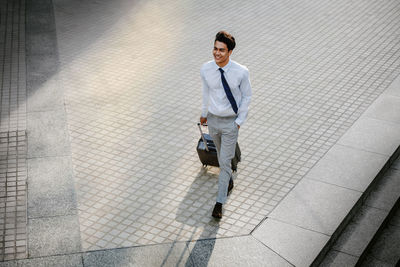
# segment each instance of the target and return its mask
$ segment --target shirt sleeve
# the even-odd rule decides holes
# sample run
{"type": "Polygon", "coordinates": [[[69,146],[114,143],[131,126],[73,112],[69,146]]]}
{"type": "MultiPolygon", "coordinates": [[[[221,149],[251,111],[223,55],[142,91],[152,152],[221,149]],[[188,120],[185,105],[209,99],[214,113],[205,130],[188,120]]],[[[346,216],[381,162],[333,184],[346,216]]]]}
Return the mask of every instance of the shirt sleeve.
{"type": "Polygon", "coordinates": [[[241,96],[241,102],[238,111],[238,115],[235,121],[239,126],[242,126],[247,118],[249,106],[251,100],[252,92],[250,80],[249,76],[249,72],[246,68],[246,70],[243,77],[239,87],[240,88],[241,96]]]}
{"type": "Polygon", "coordinates": [[[209,101],[209,88],[204,76],[203,70],[201,70],[202,88],[202,108],[201,117],[207,117],[209,101]]]}

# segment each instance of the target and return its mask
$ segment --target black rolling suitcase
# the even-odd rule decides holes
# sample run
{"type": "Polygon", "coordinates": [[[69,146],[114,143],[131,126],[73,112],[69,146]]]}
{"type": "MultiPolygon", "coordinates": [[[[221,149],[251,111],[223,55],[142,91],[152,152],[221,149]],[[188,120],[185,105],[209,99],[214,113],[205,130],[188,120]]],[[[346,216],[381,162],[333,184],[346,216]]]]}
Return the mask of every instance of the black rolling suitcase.
{"type": "MultiPolygon", "coordinates": [[[[199,157],[200,160],[204,167],[205,166],[212,166],[219,167],[219,165],[217,155],[216,147],[212,139],[209,134],[204,134],[201,128],[200,123],[198,123],[198,125],[201,135],[197,145],[197,150],[199,157]]],[[[241,152],[238,143],[236,143],[236,146],[235,155],[231,163],[231,167],[233,171],[237,171],[237,165],[241,160],[241,152]]]]}

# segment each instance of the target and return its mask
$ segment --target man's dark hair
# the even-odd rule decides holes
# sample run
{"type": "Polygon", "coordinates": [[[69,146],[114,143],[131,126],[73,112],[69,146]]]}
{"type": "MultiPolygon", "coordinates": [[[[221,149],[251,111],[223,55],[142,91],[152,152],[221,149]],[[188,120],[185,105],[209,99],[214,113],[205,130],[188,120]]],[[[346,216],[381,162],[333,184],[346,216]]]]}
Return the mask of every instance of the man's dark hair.
{"type": "Polygon", "coordinates": [[[215,39],[215,43],[217,41],[222,42],[226,44],[228,48],[228,51],[230,51],[234,49],[236,44],[235,42],[235,38],[232,35],[225,31],[219,31],[216,35],[215,39]]]}

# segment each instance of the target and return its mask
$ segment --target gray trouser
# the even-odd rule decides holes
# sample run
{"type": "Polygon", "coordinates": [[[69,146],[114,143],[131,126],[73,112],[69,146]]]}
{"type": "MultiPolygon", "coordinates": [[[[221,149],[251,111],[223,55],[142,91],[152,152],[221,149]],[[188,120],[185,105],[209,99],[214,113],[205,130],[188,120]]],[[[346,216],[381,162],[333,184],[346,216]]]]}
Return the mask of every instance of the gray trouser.
{"type": "Polygon", "coordinates": [[[221,117],[208,113],[207,117],[207,121],[210,135],[216,145],[219,164],[220,166],[220,172],[218,182],[218,189],[217,202],[224,204],[227,198],[227,192],[230,178],[232,177],[231,161],[235,154],[236,143],[238,138],[238,128],[235,122],[236,116],[230,117],[221,117]]]}

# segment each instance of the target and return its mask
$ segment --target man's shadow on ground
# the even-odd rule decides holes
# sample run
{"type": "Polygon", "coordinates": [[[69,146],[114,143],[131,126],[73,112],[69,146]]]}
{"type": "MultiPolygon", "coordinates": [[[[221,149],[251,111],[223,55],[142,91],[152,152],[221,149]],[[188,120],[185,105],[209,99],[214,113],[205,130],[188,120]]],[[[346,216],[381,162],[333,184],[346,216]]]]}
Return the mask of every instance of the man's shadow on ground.
{"type": "MultiPolygon", "coordinates": [[[[181,230],[180,228],[176,242],[177,241],[185,239],[189,241],[187,249],[190,249],[190,255],[187,259],[185,266],[189,267],[196,266],[207,266],[213,251],[219,227],[219,220],[214,219],[211,215],[215,202],[216,192],[214,195],[214,190],[208,193],[209,195],[204,196],[199,188],[204,187],[210,187],[216,189],[215,185],[210,181],[218,182],[218,175],[213,168],[212,170],[202,167],[180,204],[177,211],[175,220],[182,223],[181,230]]],[[[164,261],[164,264],[167,260],[170,253],[169,252],[164,261]]],[[[182,251],[181,259],[182,259],[186,251],[182,251]]],[[[169,251],[172,252],[173,246],[172,246],[169,251]]]]}

